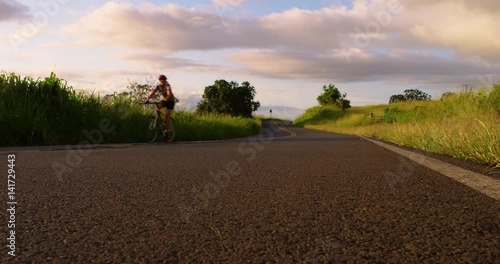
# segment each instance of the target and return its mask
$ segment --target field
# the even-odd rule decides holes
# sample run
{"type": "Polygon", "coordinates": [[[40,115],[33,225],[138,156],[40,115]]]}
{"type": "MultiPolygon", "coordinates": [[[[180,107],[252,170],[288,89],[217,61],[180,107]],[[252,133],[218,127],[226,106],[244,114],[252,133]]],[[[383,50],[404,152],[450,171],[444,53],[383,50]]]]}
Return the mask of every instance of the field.
{"type": "Polygon", "coordinates": [[[500,167],[500,86],[498,85],[490,89],[484,89],[474,92],[464,92],[445,96],[435,101],[417,101],[383,105],[355,107],[343,112],[331,107],[316,107],[308,109],[304,114],[295,120],[294,124],[308,128],[338,133],[362,135],[375,138],[418,149],[451,156],[457,158],[491,166],[500,167]]]}
{"type": "MultiPolygon", "coordinates": [[[[0,146],[54,145],[61,144],[76,144],[88,138],[92,131],[101,130],[103,137],[99,139],[99,143],[121,143],[146,142],[146,131],[153,108],[144,106],[139,102],[130,97],[120,96],[104,99],[97,95],[77,91],[63,80],[52,74],[48,77],[38,79],[5,73],[0,73],[0,146]]],[[[226,139],[254,135],[260,132],[261,125],[259,119],[254,119],[215,115],[198,115],[194,113],[180,110],[173,112],[176,130],[176,139],[185,141],[226,139]]]]}

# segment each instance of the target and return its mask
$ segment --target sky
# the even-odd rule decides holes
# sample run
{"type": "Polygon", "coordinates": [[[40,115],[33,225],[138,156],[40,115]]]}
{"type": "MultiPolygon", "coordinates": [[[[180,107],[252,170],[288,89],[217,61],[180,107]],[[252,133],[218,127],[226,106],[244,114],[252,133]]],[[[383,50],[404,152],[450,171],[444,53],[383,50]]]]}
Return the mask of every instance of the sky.
{"type": "Polygon", "coordinates": [[[479,88],[500,82],[500,1],[496,0],[315,0],[198,0],[176,1],[144,0],[87,1],[65,0],[0,0],[0,70],[36,77],[46,77],[53,71],[75,88],[103,95],[123,91],[129,82],[152,83],[158,74],[166,74],[184,109],[193,109],[201,98],[204,88],[218,79],[240,82],[248,81],[257,89],[256,99],[263,105],[258,113],[268,115],[271,108],[275,117],[294,119],[307,108],[318,105],[316,99],[325,84],[335,84],[355,106],[386,103],[391,95],[402,93],[407,89],[420,89],[439,99],[441,93],[459,91],[466,84],[479,88]]]}

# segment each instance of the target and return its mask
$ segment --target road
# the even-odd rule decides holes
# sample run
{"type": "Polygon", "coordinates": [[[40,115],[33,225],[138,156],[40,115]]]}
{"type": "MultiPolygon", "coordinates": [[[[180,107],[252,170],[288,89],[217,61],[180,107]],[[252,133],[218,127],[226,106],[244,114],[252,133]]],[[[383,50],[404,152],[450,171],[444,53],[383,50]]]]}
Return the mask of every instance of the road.
{"type": "MultiPolygon", "coordinates": [[[[2,150],[0,155],[7,165],[7,154],[16,154],[15,257],[8,256],[5,246],[0,259],[1,263],[225,263],[326,263],[500,263],[500,202],[393,152],[358,137],[313,131],[282,124],[280,130],[274,123],[266,122],[263,134],[256,138],[200,143],[153,144],[101,146],[81,154],[64,149],[2,150]]],[[[6,246],[8,210],[2,210],[2,240],[6,246]]],[[[5,180],[1,188],[7,190],[5,180]]]]}

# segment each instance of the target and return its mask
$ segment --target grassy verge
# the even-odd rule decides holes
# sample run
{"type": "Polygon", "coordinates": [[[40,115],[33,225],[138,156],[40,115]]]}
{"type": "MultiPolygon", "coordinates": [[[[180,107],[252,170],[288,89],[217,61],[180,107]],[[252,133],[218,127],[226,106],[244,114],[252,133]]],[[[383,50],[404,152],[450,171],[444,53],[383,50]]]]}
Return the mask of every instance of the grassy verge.
{"type": "Polygon", "coordinates": [[[295,124],[309,128],[332,132],[367,136],[418,149],[446,155],[483,164],[500,167],[500,86],[496,86],[491,90],[485,90],[472,93],[462,93],[445,97],[438,101],[415,102],[359,107],[355,107],[345,112],[326,107],[317,107],[309,109],[295,121],[295,124]],[[373,117],[369,114],[373,112],[373,117]]]}
{"type": "MultiPolygon", "coordinates": [[[[117,96],[107,99],[103,99],[96,95],[77,91],[53,74],[46,78],[33,79],[3,72],[0,76],[0,146],[50,145],[65,144],[75,144],[88,139],[85,131],[91,132],[100,129],[104,119],[113,130],[104,134],[99,143],[121,143],[146,142],[146,132],[152,108],[145,107],[131,98],[124,96],[117,96]]],[[[206,140],[223,139],[253,135],[257,134],[260,130],[260,121],[255,119],[248,119],[225,116],[198,116],[193,113],[182,111],[174,111],[173,117],[176,121],[176,140],[206,140]]]]}
{"type": "Polygon", "coordinates": [[[188,141],[211,140],[217,140],[249,136],[254,135],[259,133],[261,128],[260,120],[248,118],[242,118],[220,115],[212,115],[198,116],[190,112],[180,112],[174,112],[174,116],[176,128],[176,140],[188,141]]]}

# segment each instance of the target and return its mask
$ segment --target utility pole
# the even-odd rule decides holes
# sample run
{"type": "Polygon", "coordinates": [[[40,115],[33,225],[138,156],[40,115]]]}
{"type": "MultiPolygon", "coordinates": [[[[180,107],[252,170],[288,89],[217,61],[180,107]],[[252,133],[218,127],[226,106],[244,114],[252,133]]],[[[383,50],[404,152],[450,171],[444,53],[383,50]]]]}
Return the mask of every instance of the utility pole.
{"type": "Polygon", "coordinates": [[[272,108],[270,111],[270,117],[272,120],[272,108]]]}
{"type": "MultiPolygon", "coordinates": [[[[465,86],[465,92],[469,92],[469,84],[465,84],[462,86],[465,86]]],[[[470,85],[470,91],[472,91],[472,87],[474,86],[470,85]]]]}

